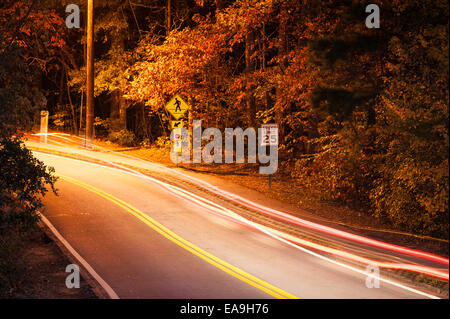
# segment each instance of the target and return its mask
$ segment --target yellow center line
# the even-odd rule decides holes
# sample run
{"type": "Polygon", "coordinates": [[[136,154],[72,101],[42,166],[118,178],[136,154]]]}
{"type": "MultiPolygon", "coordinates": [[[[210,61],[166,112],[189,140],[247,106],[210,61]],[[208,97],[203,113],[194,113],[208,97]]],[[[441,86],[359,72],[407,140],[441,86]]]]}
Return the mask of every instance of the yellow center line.
{"type": "Polygon", "coordinates": [[[84,188],[114,203],[122,208],[132,214],[151,228],[166,238],[188,251],[216,267],[238,279],[254,287],[259,289],[276,298],[281,299],[297,299],[297,297],[280,289],[236,267],[213,255],[207,252],[190,242],[182,238],[138,209],[108,193],[95,187],[70,177],[58,174],[58,176],[67,181],[84,188]]]}

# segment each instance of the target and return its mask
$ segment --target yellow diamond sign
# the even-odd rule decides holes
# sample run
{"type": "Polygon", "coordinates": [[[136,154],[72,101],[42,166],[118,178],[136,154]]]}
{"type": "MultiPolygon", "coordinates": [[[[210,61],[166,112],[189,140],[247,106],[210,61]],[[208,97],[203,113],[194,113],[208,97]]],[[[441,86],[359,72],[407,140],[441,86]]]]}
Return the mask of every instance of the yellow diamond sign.
{"type": "Polygon", "coordinates": [[[165,106],[169,113],[176,119],[180,119],[189,108],[189,106],[179,95],[175,95],[165,106]]]}

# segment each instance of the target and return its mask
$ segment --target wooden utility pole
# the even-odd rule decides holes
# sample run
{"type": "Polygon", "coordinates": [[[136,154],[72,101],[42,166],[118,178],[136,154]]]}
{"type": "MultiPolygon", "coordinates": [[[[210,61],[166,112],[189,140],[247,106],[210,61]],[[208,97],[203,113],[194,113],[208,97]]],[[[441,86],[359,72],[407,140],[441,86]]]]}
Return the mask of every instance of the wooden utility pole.
{"type": "Polygon", "coordinates": [[[167,3],[167,35],[169,35],[171,27],[171,0],[168,0],[167,3]]]}
{"type": "Polygon", "coordinates": [[[86,99],[86,138],[89,145],[92,141],[93,137],[93,130],[94,108],[94,49],[93,45],[94,31],[93,25],[94,5],[94,0],[88,0],[87,31],[87,76],[86,99]]]}

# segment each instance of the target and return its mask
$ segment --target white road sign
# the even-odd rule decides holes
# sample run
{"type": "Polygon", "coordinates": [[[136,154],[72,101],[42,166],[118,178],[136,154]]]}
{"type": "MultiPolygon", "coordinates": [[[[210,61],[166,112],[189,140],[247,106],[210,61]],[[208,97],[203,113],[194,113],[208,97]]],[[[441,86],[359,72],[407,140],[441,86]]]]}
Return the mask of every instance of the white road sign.
{"type": "Polygon", "coordinates": [[[276,124],[262,124],[261,129],[262,127],[262,131],[261,146],[278,146],[278,125],[276,124]]]}
{"type": "Polygon", "coordinates": [[[41,115],[40,128],[40,142],[43,143],[47,143],[48,124],[49,112],[45,110],[42,110],[40,114],[41,115]]]}
{"type": "Polygon", "coordinates": [[[175,128],[174,131],[174,152],[181,152],[182,150],[181,144],[182,142],[182,138],[181,129],[179,128],[175,128]]]}

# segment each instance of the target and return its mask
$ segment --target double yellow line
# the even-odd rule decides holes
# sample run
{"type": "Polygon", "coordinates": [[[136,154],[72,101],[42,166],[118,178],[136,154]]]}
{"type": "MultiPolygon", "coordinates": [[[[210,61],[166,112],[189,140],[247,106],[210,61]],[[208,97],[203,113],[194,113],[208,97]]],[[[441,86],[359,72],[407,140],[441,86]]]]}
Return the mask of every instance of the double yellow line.
{"type": "Polygon", "coordinates": [[[110,194],[90,185],[70,177],[58,174],[59,177],[69,182],[84,188],[112,202],[132,214],[151,228],[169,240],[188,251],[214,266],[242,281],[256,288],[261,290],[274,297],[280,299],[297,299],[297,297],[282,290],[246,272],[205,251],[192,243],[182,238],[136,208],[110,194]]]}

